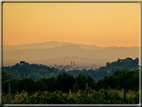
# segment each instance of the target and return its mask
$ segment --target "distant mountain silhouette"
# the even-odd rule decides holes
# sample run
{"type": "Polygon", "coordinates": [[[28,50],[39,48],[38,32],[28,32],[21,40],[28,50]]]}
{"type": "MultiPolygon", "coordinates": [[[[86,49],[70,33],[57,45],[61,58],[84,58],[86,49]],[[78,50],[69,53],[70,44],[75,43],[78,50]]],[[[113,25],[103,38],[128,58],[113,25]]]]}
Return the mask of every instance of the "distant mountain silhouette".
{"type": "Polygon", "coordinates": [[[80,46],[82,49],[93,50],[102,48],[95,45],[91,45],[77,44],[72,43],[68,42],[63,42],[53,41],[49,41],[51,42],[39,43],[28,44],[18,45],[11,46],[9,45],[5,45],[3,46],[3,50],[16,50],[31,49],[41,49],[52,48],[61,46],[66,45],[73,45],[80,46]]]}
{"type": "MultiPolygon", "coordinates": [[[[139,57],[139,48],[137,47],[110,47],[102,48],[91,50],[88,49],[86,50],[79,46],[75,44],[69,44],[65,45],[57,46],[57,43],[56,46],[54,45],[56,47],[51,48],[51,46],[47,48],[48,47],[41,49],[37,49],[34,47],[36,49],[28,49],[30,48],[25,49],[25,47],[23,48],[18,49],[21,45],[18,47],[17,50],[13,50],[17,48],[14,48],[12,50],[8,49],[4,49],[3,54],[3,63],[7,63],[11,62],[15,60],[15,61],[19,60],[19,61],[23,60],[27,61],[28,60],[41,60],[46,59],[44,60],[51,59],[52,59],[52,61],[50,60],[49,62],[53,62],[53,58],[54,59],[56,59],[55,64],[57,60],[57,59],[62,57],[62,59],[60,59],[61,63],[63,60],[63,56],[64,57],[75,57],[88,58],[92,58],[87,60],[88,59],[86,59],[82,61],[86,61],[82,63],[88,62],[92,59],[108,60],[113,61],[117,60],[119,58],[126,59],[124,58],[129,57],[134,58],[139,57]]],[[[22,45],[22,46],[26,46],[24,45],[22,45]]],[[[81,64],[81,61],[80,62],[81,64]]]]}

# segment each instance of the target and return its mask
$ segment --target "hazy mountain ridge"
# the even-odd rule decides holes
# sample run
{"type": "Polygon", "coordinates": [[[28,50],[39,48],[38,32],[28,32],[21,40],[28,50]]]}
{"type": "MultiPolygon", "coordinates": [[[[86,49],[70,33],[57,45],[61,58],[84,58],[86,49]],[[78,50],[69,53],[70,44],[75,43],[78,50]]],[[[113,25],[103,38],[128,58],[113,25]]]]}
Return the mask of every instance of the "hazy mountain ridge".
{"type": "Polygon", "coordinates": [[[53,41],[49,41],[51,42],[39,43],[28,44],[18,45],[11,46],[9,45],[4,45],[3,48],[4,51],[9,50],[18,50],[33,49],[44,49],[57,47],[65,45],[75,45],[81,47],[83,49],[87,49],[88,50],[89,49],[91,50],[98,49],[102,48],[95,45],[90,45],[78,44],[67,42],[63,42],[53,41]]]}
{"type": "Polygon", "coordinates": [[[58,47],[66,45],[75,45],[80,47],[85,50],[97,50],[110,48],[110,49],[114,48],[112,49],[117,48],[130,48],[136,50],[140,48],[136,46],[130,47],[119,47],[115,46],[105,47],[101,47],[94,45],[89,45],[79,44],[67,42],[63,42],[53,41],[49,41],[51,42],[37,43],[28,44],[16,45],[12,46],[8,45],[3,45],[3,51],[16,50],[22,50],[37,49],[44,49],[51,48],[49,49],[56,47],[58,47]]]}
{"type": "Polygon", "coordinates": [[[87,58],[91,57],[92,58],[96,58],[103,59],[107,57],[110,57],[106,59],[114,59],[114,56],[119,57],[134,57],[138,56],[139,52],[138,50],[136,51],[135,51],[132,49],[128,48],[124,49],[118,48],[107,48],[99,50],[84,50],[78,46],[74,45],[63,45],[65,46],[53,47],[55,48],[39,49],[35,49],[19,50],[7,51],[3,51],[3,58],[10,59],[14,59],[19,58],[21,59],[22,57],[28,59],[33,59],[31,60],[38,59],[44,59],[61,57],[68,56],[78,56],[87,58]]]}
{"type": "MultiPolygon", "coordinates": [[[[15,50],[11,50],[3,51],[3,63],[9,62],[20,60],[18,61],[23,60],[27,61],[32,60],[32,61],[37,60],[42,60],[41,63],[43,60],[44,59],[49,61],[43,61],[46,62],[53,62],[54,59],[56,59],[55,64],[57,60],[59,58],[62,58],[59,60],[63,62],[63,57],[74,57],[72,56],[86,58],[98,59],[102,60],[104,59],[112,61],[117,60],[119,58],[124,58],[129,57],[134,58],[139,57],[139,48],[137,47],[112,47],[102,48],[95,50],[87,50],[83,49],[80,47],[74,44],[70,44],[68,45],[57,46],[53,48],[35,49],[27,49],[15,50]],[[48,60],[48,59],[52,59],[53,60],[48,60]]],[[[85,60],[81,60],[86,62],[87,63],[92,59],[85,60]]],[[[67,63],[67,61],[64,62],[67,63]]],[[[94,62],[96,62],[95,60],[94,62]]],[[[104,64],[103,62],[102,64],[104,64]]]]}

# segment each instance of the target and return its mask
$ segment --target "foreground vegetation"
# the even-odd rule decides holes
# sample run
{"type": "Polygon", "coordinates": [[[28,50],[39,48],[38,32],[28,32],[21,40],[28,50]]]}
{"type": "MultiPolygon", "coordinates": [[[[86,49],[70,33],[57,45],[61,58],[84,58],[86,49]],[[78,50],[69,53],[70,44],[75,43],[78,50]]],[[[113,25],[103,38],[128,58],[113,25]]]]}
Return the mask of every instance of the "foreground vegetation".
{"type": "MultiPolygon", "coordinates": [[[[100,89],[98,92],[93,90],[90,87],[85,90],[79,90],[78,92],[74,93],[71,92],[71,89],[68,93],[64,93],[60,91],[58,91],[58,90],[51,93],[47,92],[48,91],[41,92],[39,91],[34,93],[30,95],[26,92],[22,91],[24,92],[18,93],[18,92],[12,95],[11,96],[11,104],[139,104],[139,92],[137,91],[133,91],[129,90],[126,94],[126,101],[125,101],[123,92],[125,91],[123,90],[118,90],[106,89],[108,90],[100,89]]],[[[9,104],[8,99],[8,94],[3,94],[3,98],[2,103],[5,104],[9,104]]]]}
{"type": "Polygon", "coordinates": [[[12,104],[16,103],[23,104],[27,103],[28,104],[83,104],[138,104],[139,102],[139,69],[137,69],[138,63],[138,59],[133,60],[130,58],[126,58],[126,60],[122,60],[118,59],[118,61],[106,64],[106,67],[102,67],[97,71],[87,70],[89,71],[81,71],[87,73],[87,75],[77,72],[80,74],[76,75],[72,75],[67,72],[60,72],[57,76],[43,77],[36,80],[32,78],[24,76],[24,75],[28,75],[30,69],[30,72],[39,72],[40,74],[44,74],[47,72],[52,74],[54,72],[58,72],[57,69],[48,67],[47,66],[39,65],[32,64],[30,65],[22,61],[20,62],[22,63],[9,67],[5,67],[2,69],[7,71],[2,71],[2,98],[3,96],[2,103],[5,104],[11,103],[8,100],[8,95],[9,91],[8,86],[10,82],[11,89],[10,87],[11,97],[11,101],[12,104]],[[18,74],[23,75],[24,78],[16,78],[6,80],[8,75],[8,79],[9,78],[11,74],[14,74],[14,72],[18,75],[20,75],[18,74]],[[103,75],[103,78],[97,81],[92,77],[96,74],[90,72],[99,72],[98,75],[99,77],[103,75]],[[105,69],[109,70],[112,74],[106,74],[105,76],[105,69]],[[15,71],[13,70],[15,69],[19,70],[19,74],[15,71]],[[117,65],[118,66],[113,69],[115,65],[117,65]],[[116,69],[117,68],[119,68],[115,71],[112,71],[116,69]],[[45,70],[41,69],[45,67],[45,70]],[[125,68],[120,68],[123,66],[125,68]],[[123,65],[126,64],[125,66],[123,65]],[[22,91],[24,90],[25,92],[22,91]]]}
{"type": "MultiPolygon", "coordinates": [[[[62,92],[66,93],[70,90],[69,89],[74,92],[77,92],[79,89],[84,90],[86,89],[86,82],[88,85],[88,87],[90,87],[94,90],[98,91],[102,88],[106,89],[109,87],[113,89],[120,90],[123,88],[125,88],[125,90],[130,90],[138,91],[139,89],[139,71],[128,71],[124,69],[120,70],[122,71],[117,71],[112,74],[114,75],[108,76],[103,76],[105,77],[97,82],[90,76],[86,77],[85,75],[79,74],[79,75],[75,77],[67,73],[59,74],[57,78],[53,77],[43,78],[39,79],[41,80],[35,81],[31,78],[17,79],[16,79],[5,81],[3,81],[2,86],[3,90],[2,91],[3,93],[8,94],[8,85],[10,82],[11,86],[11,93],[13,94],[17,92],[15,91],[22,92],[23,90],[31,94],[34,92],[39,90],[43,92],[44,91],[53,92],[57,90],[61,90],[62,92]]],[[[4,75],[3,78],[4,80],[4,75]]]]}
{"type": "Polygon", "coordinates": [[[3,86],[2,95],[3,99],[2,102],[3,104],[7,104],[9,103],[8,96],[8,85],[10,82],[11,86],[11,103],[14,104],[138,104],[139,102],[139,71],[129,71],[122,69],[124,70],[114,72],[114,74],[110,76],[104,76],[104,78],[96,83],[91,77],[91,76],[86,77],[85,75],[81,75],[81,74],[76,77],[74,77],[66,73],[65,73],[58,75],[57,79],[53,77],[43,78],[38,81],[34,81],[33,79],[29,78],[25,78],[20,80],[16,79],[3,82],[3,86]],[[86,83],[88,83],[88,87],[86,90],[86,83]],[[22,91],[24,90],[25,92],[22,91]]]}

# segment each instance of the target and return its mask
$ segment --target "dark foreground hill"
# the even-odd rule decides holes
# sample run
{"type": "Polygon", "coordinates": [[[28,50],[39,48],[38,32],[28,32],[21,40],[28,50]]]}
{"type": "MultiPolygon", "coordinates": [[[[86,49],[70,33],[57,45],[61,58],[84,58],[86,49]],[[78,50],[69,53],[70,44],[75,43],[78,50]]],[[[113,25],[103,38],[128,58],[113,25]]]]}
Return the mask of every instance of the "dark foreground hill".
{"type": "MultiPolygon", "coordinates": [[[[46,65],[31,63],[33,64],[30,64],[24,61],[20,61],[22,62],[16,64],[12,66],[3,66],[2,71],[6,71],[7,72],[7,76],[6,80],[8,80],[16,78],[33,78],[34,80],[38,80],[43,77],[50,77],[52,76],[56,77],[64,72],[66,72],[65,69],[60,70],[56,68],[47,66],[46,65]]],[[[116,61],[112,62],[108,62],[107,61],[106,66],[101,67],[98,69],[94,69],[96,70],[91,69],[87,70],[88,69],[79,70],[75,69],[67,72],[67,73],[72,75],[75,76],[79,75],[81,72],[81,74],[85,74],[86,76],[90,76],[97,81],[100,79],[102,79],[104,75],[111,75],[117,70],[125,69],[128,70],[135,70],[139,69],[139,64],[138,66],[139,60],[138,58],[133,59],[131,58],[127,58],[125,59],[119,59],[116,61]]]]}

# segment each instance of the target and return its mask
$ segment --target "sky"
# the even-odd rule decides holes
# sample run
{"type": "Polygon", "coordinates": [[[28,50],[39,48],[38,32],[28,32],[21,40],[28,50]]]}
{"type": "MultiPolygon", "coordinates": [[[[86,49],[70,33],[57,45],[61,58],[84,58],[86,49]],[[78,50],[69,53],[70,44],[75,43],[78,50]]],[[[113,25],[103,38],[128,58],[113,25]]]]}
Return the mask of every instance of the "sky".
{"type": "Polygon", "coordinates": [[[139,13],[139,9],[140,3],[3,3],[3,45],[17,45],[24,44],[39,43],[51,41],[67,42],[78,43],[89,45],[96,45],[102,47],[113,46],[126,47],[135,46],[139,46],[139,17],[140,17],[139,13]]]}

